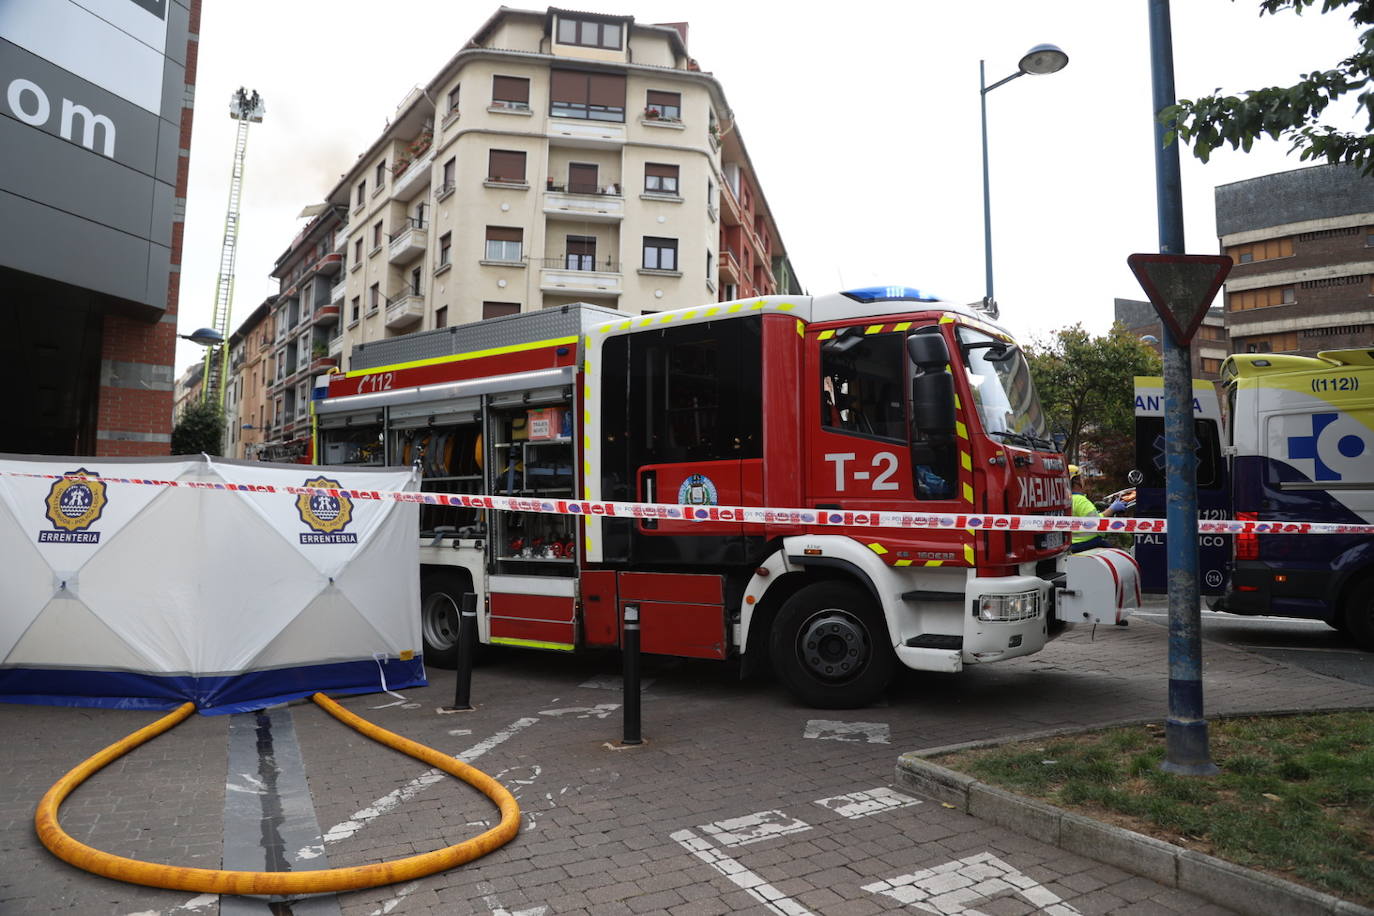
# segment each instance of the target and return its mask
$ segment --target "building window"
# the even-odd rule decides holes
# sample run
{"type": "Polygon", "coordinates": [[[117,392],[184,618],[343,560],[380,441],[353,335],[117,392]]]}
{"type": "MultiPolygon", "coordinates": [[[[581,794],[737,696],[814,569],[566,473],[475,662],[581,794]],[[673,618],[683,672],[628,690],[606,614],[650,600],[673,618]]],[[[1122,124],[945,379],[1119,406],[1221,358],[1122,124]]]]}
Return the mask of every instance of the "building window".
{"type": "Polygon", "coordinates": [[[1295,287],[1288,285],[1233,292],[1227,295],[1227,311],[1236,312],[1279,305],[1296,303],[1295,287]]]}
{"type": "Polygon", "coordinates": [[[378,221],[373,225],[372,240],[372,245],[373,249],[380,247],[383,237],[383,221],[378,221]]]}
{"type": "Polygon", "coordinates": [[[1254,353],[1287,352],[1299,349],[1297,332],[1287,332],[1257,337],[1241,338],[1236,341],[1237,352],[1254,353]]]}
{"type": "Polygon", "coordinates": [[[488,180],[494,182],[517,183],[524,183],[526,172],[526,153],[522,151],[494,150],[489,150],[489,157],[488,180]]]}
{"type": "Polygon", "coordinates": [[[621,49],[622,26],[618,22],[604,22],[566,18],[560,16],[558,23],[558,43],[563,44],[617,50],[621,49]]]}
{"type": "Polygon", "coordinates": [[[456,157],[450,159],[443,164],[442,171],[442,186],[441,190],[450,190],[455,186],[456,172],[456,157]]]}
{"type": "Polygon", "coordinates": [[[492,91],[492,107],[519,110],[529,110],[529,91],[530,79],[496,75],[493,78],[492,91]]]}
{"type": "Polygon", "coordinates": [[[435,315],[435,328],[437,329],[447,327],[447,306],[436,308],[435,315]]]}
{"type": "Polygon", "coordinates": [[[644,237],[643,250],[643,268],[670,271],[677,271],[677,252],[678,240],[674,239],[655,237],[644,237]]]}
{"type": "Polygon", "coordinates": [[[1219,374],[1222,361],[1223,360],[1205,357],[1200,359],[1200,368],[1205,373],[1214,375],[1219,374]]]}
{"type": "Polygon", "coordinates": [[[595,164],[577,163],[570,163],[568,167],[568,183],[567,190],[572,193],[595,194],[599,192],[598,181],[598,168],[595,164]]]}
{"type": "Polygon", "coordinates": [[[381,297],[379,283],[373,283],[369,290],[369,299],[368,314],[376,313],[380,305],[381,297]]]}
{"type": "Polygon", "coordinates": [[[374,183],[379,190],[385,184],[386,167],[386,161],[384,158],[376,165],[374,173],[374,183]]]}
{"type": "Polygon", "coordinates": [[[440,237],[439,242],[438,265],[441,267],[446,266],[450,263],[451,255],[451,233],[445,233],[440,237]]]}
{"type": "Polygon", "coordinates": [[[1242,264],[1293,256],[1293,237],[1284,237],[1228,248],[1226,253],[1237,263],[1242,264]]]}
{"type": "Polygon", "coordinates": [[[459,104],[460,86],[456,85],[448,92],[446,99],[447,105],[447,114],[450,115],[457,113],[459,109],[459,104]]]}
{"type": "Polygon", "coordinates": [[[422,268],[417,267],[412,270],[410,288],[410,293],[415,296],[422,296],[422,285],[421,280],[422,268]]]}
{"type": "Polygon", "coordinates": [[[620,74],[596,73],[553,69],[551,73],[551,116],[619,122],[624,122],[625,104],[625,77],[620,74]]]}
{"type": "Polygon", "coordinates": [[[360,264],[362,260],[362,256],[363,252],[362,248],[363,244],[363,239],[360,235],[355,241],[354,246],[354,264],[360,264]]]}
{"type": "Polygon", "coordinates": [[[520,312],[520,303],[503,302],[483,301],[483,308],[482,319],[487,319],[516,314],[520,312]]]}
{"type": "Polygon", "coordinates": [[[565,245],[565,268],[572,270],[590,271],[595,269],[596,251],[596,237],[567,235],[565,245]]]}
{"type": "Polygon", "coordinates": [[[681,121],[681,98],[680,93],[647,90],[645,116],[652,120],[658,120],[681,121]]]}
{"type": "Polygon", "coordinates": [[[364,203],[366,195],[366,179],[360,181],[356,189],[356,205],[360,206],[364,203]]]}
{"type": "Polygon", "coordinates": [[[350,322],[355,322],[359,320],[360,316],[360,307],[361,297],[354,296],[351,301],[350,322]]]}
{"type": "Polygon", "coordinates": [[[519,262],[522,256],[522,229],[518,227],[504,227],[488,226],[486,230],[486,239],[485,260],[493,261],[519,262]]]}
{"type": "Polygon", "coordinates": [[[679,166],[666,164],[646,163],[645,170],[645,183],[644,188],[646,192],[677,195],[679,187],[679,166]]]}

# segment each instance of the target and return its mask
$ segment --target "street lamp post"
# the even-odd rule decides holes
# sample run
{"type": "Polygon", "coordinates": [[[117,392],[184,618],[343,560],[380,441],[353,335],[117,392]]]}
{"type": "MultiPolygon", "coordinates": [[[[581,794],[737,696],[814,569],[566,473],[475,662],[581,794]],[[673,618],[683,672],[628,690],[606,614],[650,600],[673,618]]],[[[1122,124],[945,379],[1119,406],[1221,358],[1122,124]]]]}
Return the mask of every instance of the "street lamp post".
{"type": "Polygon", "coordinates": [[[1036,75],[1054,73],[1064,68],[1068,62],[1068,55],[1060,48],[1052,44],[1040,44],[1031,48],[1019,61],[1018,71],[990,85],[985,82],[985,62],[980,59],[980,92],[982,131],[983,196],[985,248],[985,304],[992,306],[994,299],[990,213],[989,165],[986,97],[988,93],[1010,81],[1026,74],[1036,75]]]}

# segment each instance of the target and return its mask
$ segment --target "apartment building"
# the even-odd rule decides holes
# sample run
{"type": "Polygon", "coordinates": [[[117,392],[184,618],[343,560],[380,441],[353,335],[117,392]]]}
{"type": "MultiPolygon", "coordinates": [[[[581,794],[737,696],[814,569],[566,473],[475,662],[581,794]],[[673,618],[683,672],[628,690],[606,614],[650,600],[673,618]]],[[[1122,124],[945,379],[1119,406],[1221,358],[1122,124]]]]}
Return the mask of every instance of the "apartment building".
{"type": "Polygon", "coordinates": [[[274,402],[270,389],[274,381],[276,341],[274,320],[276,296],[270,296],[249,315],[229,337],[230,369],[225,395],[225,429],[223,454],[228,457],[243,459],[264,458],[274,402]]]}
{"type": "Polygon", "coordinates": [[[361,342],[585,300],[638,313],[800,289],[720,83],[687,55],[687,24],[644,25],[630,17],[563,10],[529,11],[500,8],[432,80],[409,95],[378,137],[327,195],[327,203],[345,222],[330,250],[345,266],[328,299],[343,312],[331,335],[315,320],[309,335],[292,336],[302,317],[278,327],[279,338],[305,341],[287,348],[275,391],[282,436],[298,433],[309,385],[299,370],[321,339],[336,361],[361,342]]]}
{"type": "MultiPolygon", "coordinates": [[[[1221,363],[1230,352],[1223,307],[1215,304],[1204,317],[1190,345],[1190,362],[1193,378],[1216,381],[1219,377],[1221,363]]],[[[1130,333],[1139,338],[1162,356],[1164,335],[1163,323],[1149,301],[1115,298],[1114,303],[1114,320],[1122,325],[1130,333]]]]}
{"type": "Polygon", "coordinates": [[[1374,291],[1374,178],[1362,176],[1357,169],[1343,164],[1304,168],[1220,186],[1215,191],[1217,229],[1222,250],[1236,262],[1225,284],[1226,325],[1232,352],[1282,352],[1313,356],[1320,350],[1374,346],[1374,313],[1370,298],[1374,291]]]}
{"type": "MultiPolygon", "coordinates": [[[[345,283],[339,278],[344,266],[342,218],[339,208],[316,206],[308,209],[312,217],[277,260],[270,275],[279,281],[279,293],[271,300],[259,329],[260,350],[256,367],[266,391],[254,391],[243,407],[251,411],[261,408],[257,421],[249,419],[260,432],[255,438],[255,457],[273,461],[293,461],[307,457],[311,435],[309,405],[315,380],[339,366],[344,340],[340,333],[345,283]]],[[[244,368],[250,364],[249,351],[244,352],[244,368]]],[[[239,372],[230,376],[237,385],[239,372]]]]}

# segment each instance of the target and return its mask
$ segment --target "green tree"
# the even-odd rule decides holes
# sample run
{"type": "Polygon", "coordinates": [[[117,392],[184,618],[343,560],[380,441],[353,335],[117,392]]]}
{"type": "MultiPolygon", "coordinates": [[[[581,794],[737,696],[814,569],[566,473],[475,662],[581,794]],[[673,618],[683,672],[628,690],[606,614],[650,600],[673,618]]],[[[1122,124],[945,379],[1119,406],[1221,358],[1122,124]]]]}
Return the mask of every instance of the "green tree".
{"type": "Polygon", "coordinates": [[[171,440],[171,450],[173,455],[196,454],[203,453],[213,456],[221,455],[222,438],[225,419],[222,409],[216,404],[198,400],[187,406],[173,430],[171,440]]]}
{"type": "Polygon", "coordinates": [[[1035,339],[1025,351],[1052,432],[1065,436],[1064,451],[1068,461],[1075,464],[1090,459],[1111,481],[1123,480],[1133,461],[1134,419],[1134,375],[1160,375],[1161,357],[1117,322],[1106,335],[1093,337],[1079,324],[1058,330],[1048,339],[1035,339]]]}
{"type": "Polygon", "coordinates": [[[1329,163],[1346,162],[1356,165],[1366,175],[1374,172],[1374,90],[1370,87],[1374,61],[1374,9],[1374,0],[1261,0],[1260,15],[1272,15],[1287,9],[1298,15],[1319,3],[1322,14],[1351,6],[1350,19],[1360,30],[1356,52],[1332,69],[1303,73],[1293,86],[1276,86],[1225,96],[1219,88],[1211,95],[1191,100],[1182,100],[1160,113],[1160,122],[1174,127],[1164,135],[1165,146],[1176,138],[1191,145],[1195,156],[1206,163],[1212,151],[1227,143],[1248,152],[1260,135],[1291,140],[1290,152],[1299,152],[1301,161],[1324,159],[1329,163]],[[1365,132],[1346,132],[1318,122],[1331,103],[1353,92],[1366,118],[1365,132]]]}

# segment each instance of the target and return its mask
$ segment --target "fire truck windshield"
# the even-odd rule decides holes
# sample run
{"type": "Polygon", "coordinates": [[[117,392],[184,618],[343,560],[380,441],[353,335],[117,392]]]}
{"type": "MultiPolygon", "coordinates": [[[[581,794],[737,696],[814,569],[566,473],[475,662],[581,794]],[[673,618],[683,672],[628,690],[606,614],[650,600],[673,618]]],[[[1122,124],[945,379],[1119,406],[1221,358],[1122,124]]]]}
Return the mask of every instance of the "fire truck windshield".
{"type": "Polygon", "coordinates": [[[968,327],[959,327],[958,338],[963,352],[968,380],[984,431],[1000,441],[1029,448],[1054,449],[1027,361],[1018,347],[968,327]]]}

